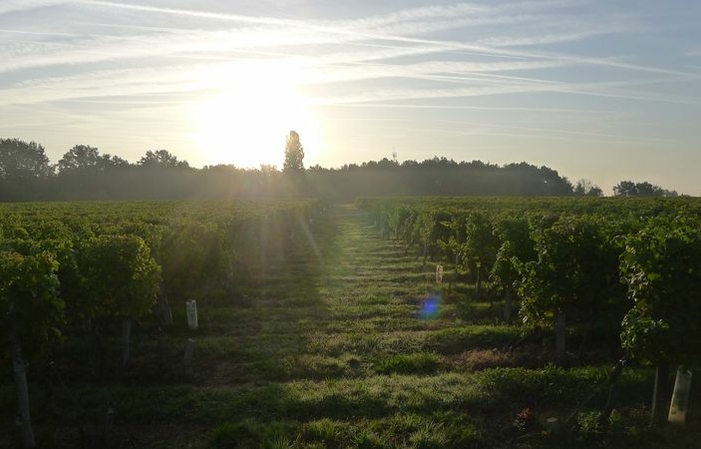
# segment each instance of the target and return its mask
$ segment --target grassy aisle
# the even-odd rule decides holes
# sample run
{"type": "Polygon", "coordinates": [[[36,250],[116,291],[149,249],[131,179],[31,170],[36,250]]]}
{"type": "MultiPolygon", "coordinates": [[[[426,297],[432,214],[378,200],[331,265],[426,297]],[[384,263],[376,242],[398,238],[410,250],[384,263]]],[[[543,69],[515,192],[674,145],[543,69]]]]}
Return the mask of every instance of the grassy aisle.
{"type": "Polygon", "coordinates": [[[480,409],[480,387],[466,367],[465,355],[492,352],[493,348],[502,346],[516,335],[517,330],[502,326],[470,326],[458,317],[456,305],[442,303],[436,289],[432,267],[422,267],[419,260],[388,240],[381,239],[376,229],[353,206],[336,206],[329,211],[326,231],[334,234],[322,248],[322,270],[316,281],[316,310],[286,309],[293,323],[288,326],[301,329],[303,349],[284,358],[289,379],[256,388],[252,395],[270,394],[248,409],[248,414],[221,425],[214,432],[215,443],[222,447],[481,447],[487,443],[480,429],[486,414],[467,414],[467,408],[480,409]]]}

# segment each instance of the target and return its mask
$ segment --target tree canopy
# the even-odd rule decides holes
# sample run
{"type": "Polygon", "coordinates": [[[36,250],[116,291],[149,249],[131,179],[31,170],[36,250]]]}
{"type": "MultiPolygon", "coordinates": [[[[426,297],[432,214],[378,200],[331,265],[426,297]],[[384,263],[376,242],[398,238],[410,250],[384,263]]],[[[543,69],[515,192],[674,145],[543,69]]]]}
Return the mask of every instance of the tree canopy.
{"type": "Polygon", "coordinates": [[[180,161],[177,157],[166,150],[162,149],[155,151],[148,150],[145,155],[139,160],[138,165],[143,167],[164,168],[185,168],[189,167],[188,161],[180,161]]]}
{"type": "Polygon", "coordinates": [[[45,189],[45,181],[53,175],[53,168],[50,164],[43,146],[34,142],[27,142],[17,139],[0,139],[0,200],[24,201],[41,199],[42,193],[45,189]]]}
{"type": "Polygon", "coordinates": [[[300,140],[300,136],[296,131],[291,130],[286,140],[285,157],[283,168],[283,172],[288,173],[299,173],[305,170],[303,162],[304,156],[304,150],[300,140]]]}
{"type": "Polygon", "coordinates": [[[76,145],[65,153],[58,163],[57,167],[60,174],[78,173],[83,174],[88,170],[99,171],[103,171],[110,168],[119,167],[125,167],[129,165],[127,161],[117,156],[112,156],[108,154],[101,155],[98,148],[87,145],[76,145]]]}
{"type": "Polygon", "coordinates": [[[675,190],[670,191],[656,185],[654,185],[648,182],[637,182],[639,183],[627,180],[619,182],[614,188],[613,186],[614,196],[625,197],[675,197],[679,195],[675,190]]]}
{"type": "Polygon", "coordinates": [[[0,179],[7,181],[31,178],[39,178],[49,176],[54,173],[47,157],[43,146],[32,141],[28,143],[17,139],[0,139],[0,179]]]}

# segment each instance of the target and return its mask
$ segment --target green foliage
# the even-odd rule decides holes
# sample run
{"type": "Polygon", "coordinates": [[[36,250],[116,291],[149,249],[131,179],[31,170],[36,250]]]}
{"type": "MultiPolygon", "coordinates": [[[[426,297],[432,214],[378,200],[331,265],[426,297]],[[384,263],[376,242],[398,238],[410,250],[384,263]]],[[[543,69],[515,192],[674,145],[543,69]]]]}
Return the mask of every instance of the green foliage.
{"type": "Polygon", "coordinates": [[[534,237],[537,254],[536,260],[526,263],[523,270],[523,278],[519,291],[521,298],[521,316],[527,325],[536,326],[551,325],[557,312],[564,311],[570,317],[587,322],[607,311],[621,309],[623,292],[618,273],[618,258],[619,250],[603,232],[603,226],[600,219],[593,217],[562,217],[551,226],[534,230],[534,237]]]}
{"type": "Polygon", "coordinates": [[[231,269],[230,253],[226,252],[223,233],[216,223],[209,223],[204,221],[181,222],[167,230],[163,238],[160,250],[160,257],[163,270],[163,276],[170,295],[175,298],[181,300],[200,296],[208,284],[216,282],[223,283],[230,282],[231,269]]]}
{"type": "Polygon", "coordinates": [[[438,244],[450,258],[454,259],[457,271],[461,274],[468,275],[479,284],[492,268],[499,245],[498,238],[493,231],[491,220],[491,214],[480,210],[470,210],[468,211],[448,211],[449,217],[438,215],[445,219],[441,224],[450,231],[447,235],[433,237],[438,240],[438,244]]]}
{"type": "Polygon", "coordinates": [[[441,242],[447,242],[451,237],[453,232],[447,224],[451,219],[452,215],[447,211],[439,209],[427,208],[423,208],[419,213],[415,223],[415,230],[412,234],[413,238],[410,243],[419,243],[425,262],[429,256],[435,256],[438,250],[445,246],[441,242]]]}
{"type": "MultiPolygon", "coordinates": [[[[20,253],[32,253],[18,242],[41,241],[34,251],[54,253],[61,282],[71,273],[81,276],[86,250],[102,236],[139,234],[154,260],[165,263],[171,250],[163,241],[180,233],[192,248],[179,248],[187,261],[187,252],[207,254],[208,242],[213,242],[212,261],[226,262],[236,277],[235,290],[216,303],[204,296],[196,352],[188,373],[182,371],[183,342],[190,333],[176,326],[153,338],[154,321],[141,319],[143,338],[135,338],[133,364],[117,373],[95,378],[97,363],[89,338],[66,327],[67,336],[54,365],[68,388],[54,388],[52,397],[62,416],[53,416],[51,404],[35,408],[37,429],[44,442],[55,435],[57,448],[82,445],[73,423],[82,422],[88,434],[101,435],[107,406],[116,412],[112,446],[127,447],[284,447],[317,448],[380,447],[392,448],[439,447],[456,449],[498,447],[695,447],[698,425],[654,435],[640,417],[647,406],[652,370],[634,365],[623,372],[614,399],[616,412],[608,430],[598,425],[597,410],[607,398],[609,356],[619,350],[616,340],[579,359],[597,367],[484,369],[503,366],[541,367],[545,357],[539,341],[530,341],[519,326],[474,326],[476,313],[462,317],[456,295],[474,287],[454,286],[453,295],[443,295],[441,316],[429,321],[415,318],[420,299],[433,289],[433,266],[427,267],[393,243],[379,238],[364,216],[349,207],[334,207],[329,222],[318,220],[314,203],[117,203],[55,205],[0,205],[0,235],[20,253]],[[563,434],[541,433],[544,420],[553,415],[561,419],[563,434]],[[251,274],[242,277],[242,260],[251,264],[251,274]],[[469,358],[488,358],[487,363],[464,363],[469,358]],[[522,431],[513,424],[520,414],[523,419],[522,431]]],[[[607,243],[615,236],[636,232],[640,216],[672,215],[682,201],[610,202],[534,201],[525,212],[512,209],[528,202],[494,200],[494,207],[483,201],[475,210],[486,213],[501,243],[499,221],[505,216],[517,222],[515,234],[530,237],[530,228],[545,230],[560,225],[551,212],[569,217],[601,208],[605,220],[593,220],[607,243]]],[[[402,234],[415,238],[419,214],[425,214],[432,229],[437,215],[425,199],[420,207],[404,202],[402,234]]],[[[199,279],[212,284],[221,281],[221,266],[191,264],[199,279]]],[[[15,412],[12,388],[0,384],[0,410],[8,416],[15,412]]],[[[111,319],[100,323],[106,355],[115,350],[111,319]]],[[[467,216],[466,210],[437,202],[442,216],[467,216]]],[[[470,296],[469,309],[486,315],[489,304],[470,296]]],[[[43,405],[43,382],[33,382],[32,391],[43,405]]],[[[618,324],[595,321],[608,331],[618,333],[618,324]]],[[[435,236],[455,235],[442,222],[435,236]]],[[[578,337],[586,326],[577,326],[572,334],[578,337]]],[[[450,257],[446,251],[435,251],[435,257],[450,257]]],[[[0,432],[6,433],[11,423],[0,424],[0,432]]],[[[473,206],[474,199],[454,199],[473,206]]]]}
{"type": "Polygon", "coordinates": [[[475,211],[470,213],[467,217],[465,225],[465,242],[462,247],[463,257],[463,265],[467,267],[468,271],[475,276],[480,276],[490,270],[494,264],[499,242],[497,237],[494,232],[490,217],[485,212],[475,211]]]}
{"type": "Polygon", "coordinates": [[[521,274],[525,263],[535,260],[536,254],[530,234],[529,223],[525,217],[506,216],[496,220],[494,231],[501,243],[496,253],[495,260],[490,273],[490,279],[499,291],[516,293],[517,284],[522,278],[521,274]]]}
{"type": "Polygon", "coordinates": [[[699,220],[682,216],[671,219],[667,218],[652,219],[639,233],[628,236],[624,253],[621,260],[621,271],[628,286],[628,294],[634,305],[624,318],[621,336],[622,346],[634,357],[640,360],[655,363],[665,362],[678,364],[691,363],[699,360],[698,343],[701,339],[701,244],[700,224],[699,220]]]}
{"type": "Polygon", "coordinates": [[[121,318],[137,318],[149,312],[158,295],[158,284],[160,277],[160,268],[150,254],[150,250],[140,237],[129,235],[102,235],[90,241],[83,250],[80,260],[81,271],[84,277],[85,293],[89,296],[92,308],[91,315],[95,317],[103,316],[121,318]]]}
{"type": "MultiPolygon", "coordinates": [[[[59,283],[56,273],[58,265],[51,253],[41,250],[35,243],[26,241],[4,242],[0,246],[0,314],[3,318],[5,329],[9,329],[21,341],[23,349],[31,355],[43,349],[51,338],[58,335],[57,326],[62,322],[64,305],[59,296],[59,283]]],[[[6,338],[7,334],[3,332],[0,338],[6,338]]]]}

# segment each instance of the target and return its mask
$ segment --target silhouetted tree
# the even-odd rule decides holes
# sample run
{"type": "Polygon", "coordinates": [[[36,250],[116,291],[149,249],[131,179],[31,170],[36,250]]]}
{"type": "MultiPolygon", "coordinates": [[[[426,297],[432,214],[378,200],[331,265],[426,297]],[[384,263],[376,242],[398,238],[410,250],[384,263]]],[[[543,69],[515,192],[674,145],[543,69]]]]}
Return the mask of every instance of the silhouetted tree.
{"type": "Polygon", "coordinates": [[[120,197],[120,193],[125,191],[126,186],[134,186],[134,181],[129,178],[123,168],[132,167],[127,161],[118,156],[112,156],[108,154],[101,154],[97,148],[87,145],[76,145],[65,153],[57,165],[59,173],[55,181],[56,192],[54,194],[56,198],[65,199],[107,199],[120,197]]]}
{"type": "Polygon", "coordinates": [[[300,140],[299,134],[295,131],[291,130],[286,140],[285,157],[283,168],[283,173],[301,173],[304,169],[303,161],[304,157],[304,150],[300,140]]]}
{"type": "Polygon", "coordinates": [[[45,181],[53,175],[53,169],[45,152],[44,147],[34,142],[28,143],[18,139],[0,139],[0,200],[8,200],[12,201],[41,199],[46,194],[45,181]]]}
{"type": "Polygon", "coordinates": [[[590,180],[586,179],[580,179],[575,185],[573,189],[573,194],[580,196],[590,196],[599,197],[603,196],[603,192],[601,188],[593,184],[590,180]]]}
{"type": "Polygon", "coordinates": [[[53,170],[45,153],[44,147],[32,141],[28,143],[17,139],[0,139],[0,179],[9,181],[16,180],[48,177],[53,174],[53,170]]]}
{"type": "Polygon", "coordinates": [[[113,168],[124,168],[132,166],[127,160],[115,155],[106,154],[102,156],[105,161],[106,166],[113,168]]]}
{"type": "Polygon", "coordinates": [[[177,157],[166,150],[162,149],[163,150],[152,151],[150,150],[139,160],[138,165],[143,167],[160,168],[188,168],[189,166],[188,161],[179,161],[177,157]]]}
{"type": "Polygon", "coordinates": [[[497,194],[515,195],[555,195],[564,196],[571,195],[573,191],[572,185],[566,177],[561,177],[556,170],[551,169],[545,166],[537,167],[524,162],[520,163],[514,163],[503,166],[501,170],[502,175],[506,177],[506,181],[511,189],[507,191],[497,192],[497,194]]]}
{"type": "Polygon", "coordinates": [[[97,148],[86,145],[76,145],[60,158],[57,166],[60,174],[62,174],[90,169],[97,169],[102,168],[104,161],[97,148]]]}
{"type": "Polygon", "coordinates": [[[621,181],[617,185],[613,187],[614,196],[622,196],[626,197],[631,196],[637,196],[637,188],[635,183],[631,181],[621,181]]]}
{"type": "Polygon", "coordinates": [[[614,196],[625,197],[631,197],[635,196],[642,197],[675,197],[679,194],[674,190],[670,191],[656,185],[654,185],[648,182],[643,182],[637,183],[627,180],[621,182],[613,187],[614,196]]]}

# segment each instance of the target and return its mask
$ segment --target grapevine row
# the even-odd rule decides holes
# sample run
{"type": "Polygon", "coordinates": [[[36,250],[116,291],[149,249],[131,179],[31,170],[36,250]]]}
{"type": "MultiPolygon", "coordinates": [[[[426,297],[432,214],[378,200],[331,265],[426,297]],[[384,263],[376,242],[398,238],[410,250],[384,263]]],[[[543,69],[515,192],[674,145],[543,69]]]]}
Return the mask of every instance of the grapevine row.
{"type": "Polygon", "coordinates": [[[164,325],[170,321],[170,304],[182,305],[188,299],[212,300],[230,298],[238,285],[250,282],[252,272],[269,265],[283,261],[291,247],[308,238],[310,222],[322,209],[317,200],[288,200],[264,202],[106,202],[7,204],[0,205],[0,312],[11,320],[7,327],[15,330],[14,334],[1,336],[21,341],[24,350],[33,353],[53,334],[89,326],[91,321],[137,318],[152,311],[155,303],[164,325]]]}
{"type": "Polygon", "coordinates": [[[460,281],[476,284],[477,296],[498,296],[504,299],[506,320],[511,321],[512,310],[517,310],[522,323],[533,328],[556,328],[557,359],[563,363],[566,356],[565,325],[591,330],[599,328],[615,338],[620,334],[621,344],[627,356],[656,364],[698,362],[698,352],[686,343],[701,339],[701,223],[701,201],[692,198],[631,200],[614,199],[414,198],[367,198],[356,201],[379,228],[385,238],[391,238],[426,261],[431,260],[446,267],[450,284],[460,281]]]}

